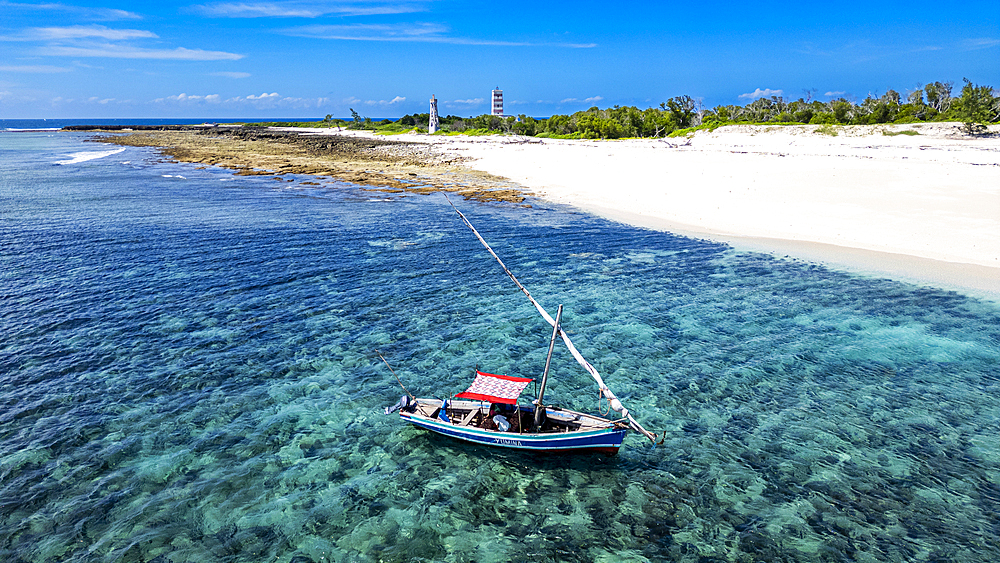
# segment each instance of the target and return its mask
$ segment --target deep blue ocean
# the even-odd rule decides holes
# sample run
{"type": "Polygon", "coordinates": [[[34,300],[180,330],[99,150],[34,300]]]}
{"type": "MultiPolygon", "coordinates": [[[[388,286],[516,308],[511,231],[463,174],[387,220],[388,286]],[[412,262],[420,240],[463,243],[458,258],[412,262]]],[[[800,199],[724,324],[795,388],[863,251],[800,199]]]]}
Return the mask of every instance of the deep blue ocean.
{"type": "MultiPolygon", "coordinates": [[[[440,195],[400,197],[332,181],[310,187],[306,177],[238,177],[222,169],[167,162],[153,150],[88,143],[84,133],[0,133],[0,562],[159,562],[659,561],[722,562],[787,561],[998,561],[1000,549],[1000,305],[948,291],[836,272],[808,263],[736,251],[724,245],[626,226],[533,199],[528,207],[455,201],[532,293],[549,311],[564,303],[564,324],[579,348],[642,423],[666,439],[656,448],[633,433],[617,456],[538,457],[471,446],[423,431],[381,413],[403,393],[374,350],[381,350],[409,390],[420,396],[449,396],[464,390],[476,369],[537,378],[542,371],[550,330],[440,195]]],[[[546,399],[576,410],[598,411],[597,388],[564,348],[557,347],[546,399]]]]}

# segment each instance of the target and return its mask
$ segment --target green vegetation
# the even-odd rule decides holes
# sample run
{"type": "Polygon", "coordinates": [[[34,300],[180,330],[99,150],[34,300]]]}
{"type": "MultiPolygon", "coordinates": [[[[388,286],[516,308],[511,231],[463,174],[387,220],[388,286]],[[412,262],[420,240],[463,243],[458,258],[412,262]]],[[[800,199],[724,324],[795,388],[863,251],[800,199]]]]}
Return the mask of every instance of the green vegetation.
{"type": "MultiPolygon", "coordinates": [[[[826,102],[801,98],[790,102],[779,96],[757,99],[744,106],[724,105],[705,110],[696,99],[686,95],[671,98],[656,108],[640,109],[634,106],[603,109],[594,107],[568,115],[554,115],[546,119],[521,115],[515,118],[486,115],[465,118],[451,115],[441,117],[439,135],[462,134],[466,135],[511,134],[544,138],[589,139],[652,138],[685,136],[702,129],[712,130],[723,125],[742,124],[794,125],[801,124],[821,125],[816,132],[836,136],[843,125],[901,124],[948,121],[961,121],[967,134],[983,134],[988,124],[1000,122],[1000,92],[988,86],[975,85],[966,79],[959,98],[952,97],[953,83],[932,82],[908,94],[905,99],[892,89],[879,96],[870,95],[859,103],[840,98],[826,102]]],[[[427,132],[428,113],[407,115],[395,121],[385,120],[376,122],[351,110],[352,120],[334,120],[329,114],[323,121],[300,124],[267,124],[306,127],[342,127],[391,134],[414,131],[427,132]]],[[[916,131],[883,132],[887,135],[916,135],[916,131]]]]}
{"type": "Polygon", "coordinates": [[[839,136],[839,129],[837,126],[830,124],[824,124],[819,127],[814,132],[818,133],[831,136],[839,136]]]}
{"type": "Polygon", "coordinates": [[[962,90],[962,95],[958,102],[957,114],[962,122],[964,131],[969,134],[980,134],[986,131],[987,124],[1000,120],[1000,100],[995,95],[991,87],[973,85],[968,79],[964,79],[965,85],[962,90]]]}
{"type": "Polygon", "coordinates": [[[257,122],[249,124],[245,124],[246,127],[289,127],[312,128],[343,127],[345,128],[350,126],[351,122],[341,119],[334,119],[332,115],[328,114],[322,121],[298,122],[257,122]]]}

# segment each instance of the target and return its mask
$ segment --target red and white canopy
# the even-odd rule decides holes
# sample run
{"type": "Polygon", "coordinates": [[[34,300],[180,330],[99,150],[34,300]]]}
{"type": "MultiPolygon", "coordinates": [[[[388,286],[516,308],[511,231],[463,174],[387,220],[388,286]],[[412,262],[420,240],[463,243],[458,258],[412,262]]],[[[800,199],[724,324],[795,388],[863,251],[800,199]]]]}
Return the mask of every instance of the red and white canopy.
{"type": "Polygon", "coordinates": [[[503,375],[492,374],[483,372],[477,370],[476,376],[472,384],[466,391],[455,396],[459,398],[488,401],[494,403],[515,404],[519,395],[533,379],[503,375]]]}

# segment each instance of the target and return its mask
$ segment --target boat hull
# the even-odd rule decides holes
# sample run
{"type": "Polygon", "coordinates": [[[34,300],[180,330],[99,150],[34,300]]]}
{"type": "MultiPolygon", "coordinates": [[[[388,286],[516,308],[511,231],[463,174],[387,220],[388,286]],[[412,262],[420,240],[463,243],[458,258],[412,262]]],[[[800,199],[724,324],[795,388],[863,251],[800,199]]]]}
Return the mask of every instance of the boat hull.
{"type": "Polygon", "coordinates": [[[503,432],[468,426],[459,426],[452,423],[410,412],[400,412],[401,418],[410,423],[433,432],[461,440],[487,446],[541,453],[602,453],[610,455],[617,454],[622,444],[627,431],[610,425],[606,428],[556,433],[527,433],[503,432]]]}

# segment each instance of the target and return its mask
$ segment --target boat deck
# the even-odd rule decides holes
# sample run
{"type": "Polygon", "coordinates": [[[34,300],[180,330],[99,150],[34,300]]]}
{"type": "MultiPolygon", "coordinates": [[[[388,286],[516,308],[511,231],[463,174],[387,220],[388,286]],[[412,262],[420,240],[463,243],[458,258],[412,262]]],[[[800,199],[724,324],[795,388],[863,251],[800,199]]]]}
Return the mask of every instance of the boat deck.
{"type": "MultiPolygon", "coordinates": [[[[501,414],[512,424],[508,432],[523,434],[545,434],[587,431],[605,429],[615,426],[612,421],[587,414],[551,407],[546,408],[544,421],[538,432],[534,431],[534,405],[503,405],[501,414]]],[[[456,400],[448,400],[445,414],[453,425],[488,429],[492,429],[488,415],[491,405],[485,402],[470,400],[456,400]]],[[[441,406],[441,399],[418,399],[413,414],[429,418],[439,418],[441,406]]]]}

